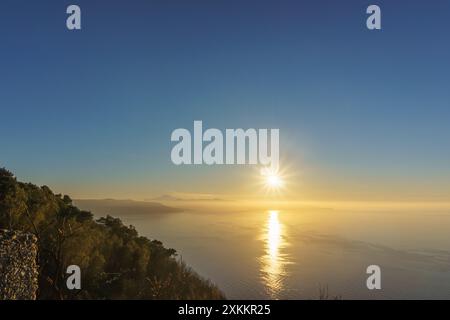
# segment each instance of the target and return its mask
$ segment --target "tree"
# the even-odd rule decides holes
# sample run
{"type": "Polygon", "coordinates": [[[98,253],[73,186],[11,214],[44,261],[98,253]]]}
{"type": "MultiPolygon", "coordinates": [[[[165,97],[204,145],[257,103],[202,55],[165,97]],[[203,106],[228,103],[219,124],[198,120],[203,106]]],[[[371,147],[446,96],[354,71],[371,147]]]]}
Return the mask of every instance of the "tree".
{"type": "Polygon", "coordinates": [[[4,168],[0,168],[0,213],[3,217],[0,217],[0,225],[4,228],[13,229],[16,224],[18,224],[23,214],[26,210],[26,198],[24,190],[18,185],[16,179],[13,174],[4,168]]]}
{"type": "Polygon", "coordinates": [[[174,249],[167,248],[159,241],[141,237],[133,226],[125,226],[120,219],[108,216],[95,220],[92,213],[78,209],[67,195],[54,194],[47,186],[39,187],[30,183],[22,183],[17,181],[13,174],[5,169],[0,169],[0,228],[14,229],[34,233],[38,239],[38,257],[40,269],[38,299],[45,299],[221,299],[225,297],[217,287],[201,277],[179,260],[174,249]],[[70,265],[78,265],[82,271],[82,289],[70,291],[66,287],[66,268],[70,265]]]}

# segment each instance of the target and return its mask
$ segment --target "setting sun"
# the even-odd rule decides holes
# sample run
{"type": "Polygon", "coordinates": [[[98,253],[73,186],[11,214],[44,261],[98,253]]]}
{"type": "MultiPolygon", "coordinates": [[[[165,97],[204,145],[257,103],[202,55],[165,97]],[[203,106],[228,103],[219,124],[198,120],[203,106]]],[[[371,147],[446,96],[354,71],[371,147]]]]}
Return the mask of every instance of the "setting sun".
{"type": "Polygon", "coordinates": [[[261,175],[263,176],[266,187],[270,189],[278,189],[282,187],[283,185],[283,180],[279,173],[272,169],[266,168],[261,171],[261,175]]]}
{"type": "Polygon", "coordinates": [[[277,188],[281,186],[282,182],[281,178],[277,175],[273,174],[267,176],[267,182],[268,186],[272,187],[277,188]]]}

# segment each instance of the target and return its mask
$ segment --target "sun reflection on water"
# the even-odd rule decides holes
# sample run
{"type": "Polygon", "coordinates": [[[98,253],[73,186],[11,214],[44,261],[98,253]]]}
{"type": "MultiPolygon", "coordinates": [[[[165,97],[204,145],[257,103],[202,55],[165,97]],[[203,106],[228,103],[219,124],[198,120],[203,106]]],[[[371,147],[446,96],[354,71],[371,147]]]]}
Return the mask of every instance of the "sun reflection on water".
{"type": "Polygon", "coordinates": [[[286,275],[287,254],[283,253],[283,249],[289,244],[286,241],[286,233],[284,225],[279,220],[279,211],[269,211],[267,221],[263,229],[264,254],[261,258],[261,265],[260,269],[262,280],[271,299],[278,299],[284,287],[284,279],[286,275]]]}

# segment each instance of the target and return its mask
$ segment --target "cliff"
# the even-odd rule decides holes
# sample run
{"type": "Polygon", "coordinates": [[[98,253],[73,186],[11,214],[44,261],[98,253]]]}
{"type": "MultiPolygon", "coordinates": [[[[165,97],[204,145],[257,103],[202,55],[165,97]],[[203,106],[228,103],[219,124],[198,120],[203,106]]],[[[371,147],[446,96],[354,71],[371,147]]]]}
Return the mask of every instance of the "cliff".
{"type": "Polygon", "coordinates": [[[35,236],[30,234],[17,231],[0,230],[0,300],[32,300],[36,299],[36,294],[38,287],[38,267],[36,262],[37,256],[37,240],[35,236]]]}

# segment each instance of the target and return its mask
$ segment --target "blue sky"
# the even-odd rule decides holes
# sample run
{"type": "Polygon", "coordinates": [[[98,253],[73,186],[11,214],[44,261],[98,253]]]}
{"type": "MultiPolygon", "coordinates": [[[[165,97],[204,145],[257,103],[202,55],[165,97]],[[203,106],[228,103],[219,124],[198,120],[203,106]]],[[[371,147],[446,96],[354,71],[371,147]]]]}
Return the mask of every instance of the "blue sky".
{"type": "Polygon", "coordinates": [[[144,198],[170,192],[202,192],[227,193],[237,185],[247,190],[245,181],[252,171],[247,167],[175,167],[170,161],[170,132],[179,127],[192,128],[193,120],[203,120],[205,127],[230,128],[280,128],[282,156],[296,174],[292,179],[303,198],[383,198],[448,200],[450,196],[450,128],[448,124],[450,119],[450,1],[219,1],[23,1],[1,1],[0,8],[0,143],[1,147],[0,164],[14,171],[21,179],[51,186],[56,191],[79,197],[111,196],[144,198]],[[65,8],[74,2],[82,8],[82,30],[74,32],[65,28],[65,8]],[[382,8],[382,31],[369,31],[365,26],[367,5],[375,3],[382,8]]]}

